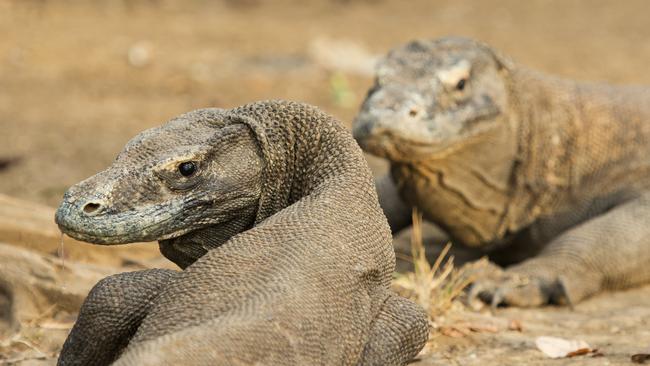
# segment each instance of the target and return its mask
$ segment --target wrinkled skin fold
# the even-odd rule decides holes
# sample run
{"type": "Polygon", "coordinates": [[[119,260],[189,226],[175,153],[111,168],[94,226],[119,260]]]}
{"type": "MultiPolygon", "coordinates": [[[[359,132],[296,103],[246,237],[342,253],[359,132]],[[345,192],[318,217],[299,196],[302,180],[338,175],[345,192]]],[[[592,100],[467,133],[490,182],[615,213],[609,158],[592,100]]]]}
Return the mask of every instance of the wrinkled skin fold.
{"type": "Polygon", "coordinates": [[[376,80],[354,122],[353,132],[362,149],[391,161],[391,173],[377,181],[379,199],[394,233],[410,225],[411,207],[417,207],[428,220],[440,226],[455,244],[475,248],[506,267],[505,271],[483,275],[470,289],[470,299],[478,297],[492,305],[537,306],[548,304],[572,304],[606,289],[619,289],[650,282],[650,230],[646,224],[650,216],[650,88],[583,83],[542,74],[519,66],[489,46],[474,40],[450,37],[431,41],[414,41],[394,49],[379,63],[376,80]]]}
{"type": "Polygon", "coordinates": [[[310,106],[290,102],[272,101],[249,104],[232,110],[199,110],[180,116],[158,128],[144,132],[129,143],[110,168],[69,189],[55,219],[63,231],[76,238],[104,244],[159,239],[162,253],[182,267],[184,271],[150,270],[120,274],[104,279],[92,289],[59,357],[59,365],[234,365],[403,365],[418,353],[428,338],[428,320],[422,309],[413,303],[392,293],[389,288],[395,262],[389,227],[380,208],[367,164],[352,137],[339,122],[310,106]]]}

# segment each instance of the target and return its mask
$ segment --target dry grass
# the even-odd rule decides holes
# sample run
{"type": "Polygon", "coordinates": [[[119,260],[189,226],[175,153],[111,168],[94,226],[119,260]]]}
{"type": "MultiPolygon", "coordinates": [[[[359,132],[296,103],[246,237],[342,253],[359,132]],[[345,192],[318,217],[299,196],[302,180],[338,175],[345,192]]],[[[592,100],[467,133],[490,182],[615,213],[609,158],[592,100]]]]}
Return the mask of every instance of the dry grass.
{"type": "Polygon", "coordinates": [[[454,268],[454,256],[448,255],[452,243],[447,244],[432,265],[426,258],[426,252],[422,238],[422,215],[414,208],[412,219],[413,223],[411,241],[412,260],[414,267],[414,271],[402,275],[398,275],[394,283],[400,293],[416,302],[424,308],[432,321],[446,312],[460,297],[467,286],[475,280],[479,269],[485,266],[486,260],[469,263],[459,268],[454,268]]]}

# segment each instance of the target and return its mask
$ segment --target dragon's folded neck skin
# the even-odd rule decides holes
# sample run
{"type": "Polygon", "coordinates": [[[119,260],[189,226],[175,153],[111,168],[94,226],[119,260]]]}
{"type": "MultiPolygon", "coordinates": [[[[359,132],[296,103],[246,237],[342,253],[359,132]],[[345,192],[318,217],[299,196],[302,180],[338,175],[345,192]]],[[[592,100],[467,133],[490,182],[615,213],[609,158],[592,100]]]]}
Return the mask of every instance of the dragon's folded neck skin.
{"type": "Polygon", "coordinates": [[[365,151],[390,160],[392,177],[407,202],[422,209],[427,218],[439,224],[458,242],[472,246],[499,245],[536,221],[576,209],[575,202],[591,202],[596,197],[608,202],[635,194],[633,187],[646,186],[637,174],[648,169],[646,144],[650,131],[644,124],[650,114],[650,93],[644,88],[579,82],[547,75],[518,65],[487,45],[471,39],[449,37],[431,41],[419,40],[395,48],[378,64],[375,84],[367,96],[353,126],[354,137],[365,151]]]}
{"type": "Polygon", "coordinates": [[[404,364],[422,349],[429,332],[425,314],[416,305],[393,294],[389,289],[396,262],[388,223],[380,207],[369,168],[360,149],[344,125],[315,107],[290,101],[261,101],[228,110],[208,109],[187,113],[156,129],[145,132],[131,141],[109,169],[69,189],[56,217],[61,230],[79,239],[107,244],[159,239],[162,253],[183,268],[182,272],[151,270],[119,274],[99,283],[91,292],[61,354],[60,364],[83,363],[76,354],[96,356],[96,348],[106,348],[95,333],[114,339],[104,359],[120,365],[228,365],[232,364],[299,365],[349,365],[404,364]]]}
{"type": "Polygon", "coordinates": [[[206,109],[188,113],[172,120],[163,126],[144,131],[129,142],[109,168],[69,188],[56,214],[56,221],[63,233],[80,240],[100,244],[115,244],[159,240],[162,253],[183,268],[195,261],[212,247],[218,246],[232,236],[252,226],[255,220],[261,193],[261,181],[264,164],[258,144],[252,131],[245,123],[224,124],[225,112],[217,109],[206,109]]]}
{"type": "Polygon", "coordinates": [[[485,45],[468,39],[458,38],[446,38],[434,41],[414,41],[393,50],[378,64],[375,84],[368,94],[354,123],[353,130],[354,136],[363,149],[373,154],[390,160],[392,175],[405,199],[411,204],[425,207],[424,214],[450,232],[456,241],[472,245],[496,239],[510,198],[507,193],[512,183],[512,170],[518,154],[518,118],[512,115],[512,66],[510,62],[485,45]],[[453,211],[463,211],[456,215],[449,215],[453,211]],[[420,187],[422,182],[426,182],[427,187],[420,187]],[[472,223],[465,223],[468,217],[472,223]]]}

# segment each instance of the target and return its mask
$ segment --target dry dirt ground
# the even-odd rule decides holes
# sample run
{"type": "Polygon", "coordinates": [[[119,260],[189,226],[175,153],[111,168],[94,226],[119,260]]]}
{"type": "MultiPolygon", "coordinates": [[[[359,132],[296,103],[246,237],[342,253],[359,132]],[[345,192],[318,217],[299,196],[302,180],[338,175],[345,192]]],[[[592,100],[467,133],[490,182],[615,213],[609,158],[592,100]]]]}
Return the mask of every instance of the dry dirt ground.
{"type": "MultiPolygon", "coordinates": [[[[230,107],[256,99],[285,98],[315,103],[349,124],[370,83],[372,58],[409,39],[461,35],[482,39],[530,67],[573,78],[624,83],[650,84],[650,74],[646,74],[650,51],[650,27],[647,1],[508,0],[488,1],[447,0],[429,1],[368,0],[272,1],[251,0],[209,1],[124,0],[72,1],[40,0],[0,0],[0,193],[7,195],[0,198],[0,241],[12,246],[0,246],[0,255],[22,264],[26,278],[41,270],[48,273],[49,288],[27,288],[21,301],[38,304],[18,315],[23,330],[15,335],[16,322],[0,327],[0,363],[51,364],[86,290],[97,278],[116,271],[165,264],[157,255],[155,246],[143,244],[134,248],[103,248],[66,241],[65,267],[53,255],[58,249],[58,236],[51,220],[51,207],[56,206],[64,190],[70,185],[104,168],[132,135],[186,111],[205,106],[230,107]]],[[[503,309],[492,315],[452,311],[442,321],[468,321],[490,324],[457,339],[438,331],[417,365],[485,365],[556,364],[599,365],[630,364],[630,355],[650,345],[650,287],[597,296],[571,310],[551,307],[539,310],[503,309]],[[584,340],[603,351],[604,356],[549,360],[534,348],[534,339],[541,334],[584,340]],[[506,330],[512,319],[522,322],[523,331],[506,330]]],[[[377,174],[386,168],[379,160],[369,160],[377,174]]],[[[0,266],[0,280],[8,280],[9,264],[0,266]]],[[[0,318],[6,320],[7,304],[0,302],[0,318]]]]}

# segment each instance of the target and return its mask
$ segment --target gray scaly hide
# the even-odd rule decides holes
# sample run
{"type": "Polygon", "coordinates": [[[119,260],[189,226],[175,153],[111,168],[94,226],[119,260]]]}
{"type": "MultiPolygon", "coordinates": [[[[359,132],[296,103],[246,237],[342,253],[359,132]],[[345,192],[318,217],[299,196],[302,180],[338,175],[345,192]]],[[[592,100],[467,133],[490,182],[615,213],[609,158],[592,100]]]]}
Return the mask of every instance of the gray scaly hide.
{"type": "Polygon", "coordinates": [[[378,182],[379,198],[394,232],[409,224],[410,207],[417,206],[428,219],[446,230],[454,243],[476,248],[509,267],[493,278],[484,277],[473,286],[470,297],[479,296],[495,305],[537,306],[542,304],[575,302],[605,289],[617,289],[650,282],[650,195],[650,88],[587,83],[562,79],[532,71],[518,65],[483,43],[463,38],[445,38],[432,41],[415,41],[393,50],[379,63],[375,85],[368,94],[354,125],[354,134],[363,149],[391,161],[391,175],[378,182]]]}
{"type": "Polygon", "coordinates": [[[143,133],[129,143],[111,168],[69,189],[56,217],[62,230],[73,237],[105,244],[111,244],[159,238],[162,252],[185,269],[181,272],[158,270],[125,273],[102,280],[90,293],[60,355],[59,365],[103,364],[134,365],[402,365],[418,353],[428,338],[428,324],[424,312],[413,303],[389,291],[394,262],[390,231],[380,208],[368,167],[350,133],[337,121],[313,107],[290,102],[258,102],[230,110],[207,109],[187,113],[158,128],[143,133]],[[190,161],[196,169],[181,168],[190,161]]]}

